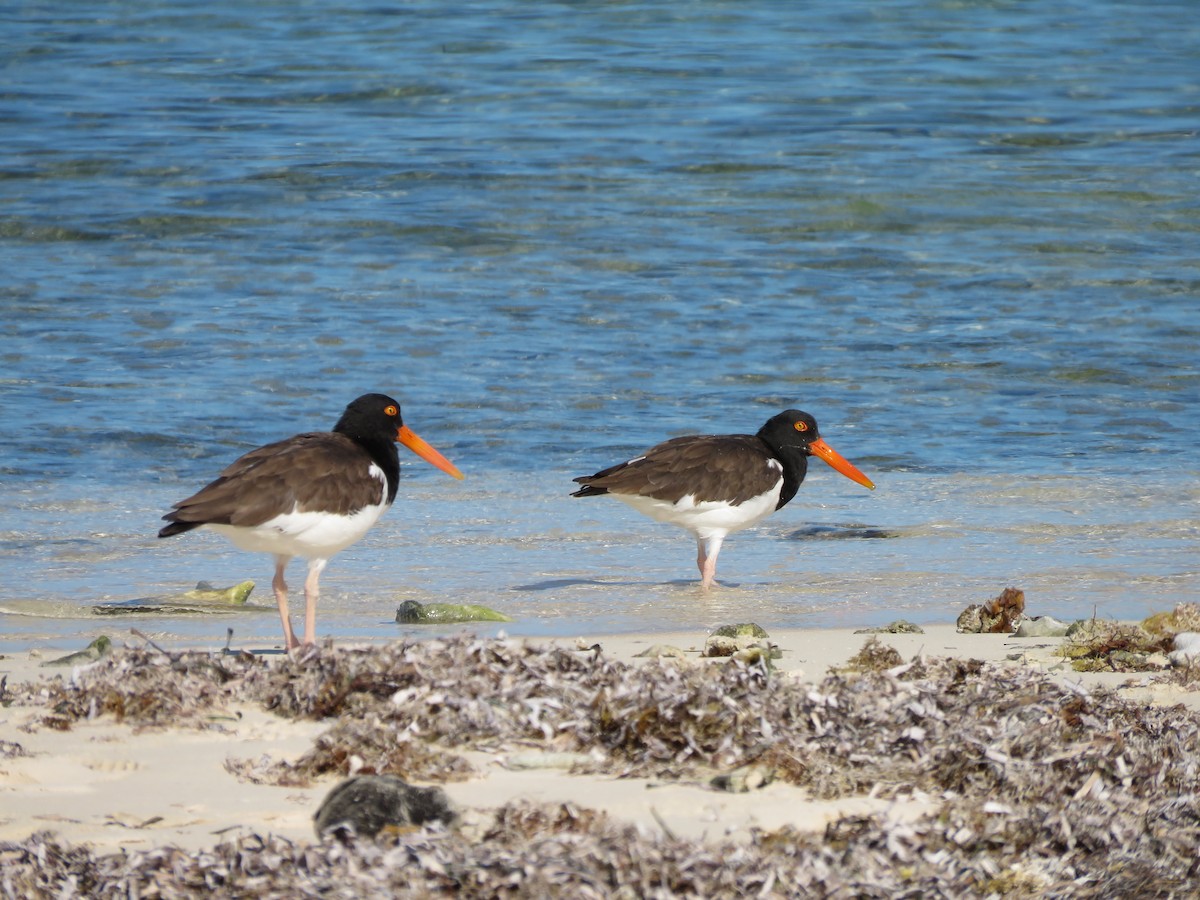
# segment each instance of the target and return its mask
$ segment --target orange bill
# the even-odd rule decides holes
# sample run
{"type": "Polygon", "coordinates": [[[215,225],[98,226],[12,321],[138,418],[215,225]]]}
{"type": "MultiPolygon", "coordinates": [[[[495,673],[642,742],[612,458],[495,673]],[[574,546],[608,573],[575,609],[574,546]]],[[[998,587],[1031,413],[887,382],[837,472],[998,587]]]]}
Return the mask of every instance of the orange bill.
{"type": "Polygon", "coordinates": [[[819,438],[809,444],[810,450],[842,475],[871,490],[875,489],[874,483],[851,463],[834,450],[823,439],[819,438]]]}
{"type": "Polygon", "coordinates": [[[397,432],[396,440],[415,453],[427,462],[457,479],[463,479],[464,475],[445,457],[406,426],[402,425],[397,432]]]}

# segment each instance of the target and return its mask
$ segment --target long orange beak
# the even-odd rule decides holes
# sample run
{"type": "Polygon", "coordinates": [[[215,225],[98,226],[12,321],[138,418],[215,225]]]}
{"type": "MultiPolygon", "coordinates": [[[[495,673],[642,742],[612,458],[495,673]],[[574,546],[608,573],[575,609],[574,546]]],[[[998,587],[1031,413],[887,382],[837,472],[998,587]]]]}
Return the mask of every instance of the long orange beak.
{"type": "Polygon", "coordinates": [[[810,450],[842,475],[871,490],[875,489],[875,484],[851,463],[834,450],[820,438],[809,444],[810,450]]]}
{"type": "Polygon", "coordinates": [[[457,479],[463,479],[464,475],[448,460],[440,453],[406,426],[402,425],[397,432],[396,440],[415,453],[427,462],[457,479]]]}

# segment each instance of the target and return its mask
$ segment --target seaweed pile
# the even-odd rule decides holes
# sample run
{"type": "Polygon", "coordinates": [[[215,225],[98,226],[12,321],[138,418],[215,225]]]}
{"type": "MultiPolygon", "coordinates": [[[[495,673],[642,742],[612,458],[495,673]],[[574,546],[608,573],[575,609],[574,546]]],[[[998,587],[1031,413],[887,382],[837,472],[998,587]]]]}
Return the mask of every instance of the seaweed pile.
{"type": "MultiPolygon", "coordinates": [[[[348,843],[295,843],[272,837],[246,838],[194,854],[173,848],[97,856],[42,833],[0,848],[0,895],[57,896],[67,889],[98,896],[180,896],[203,889],[224,896],[366,895],[421,896],[705,896],[741,894],[884,897],[992,896],[1193,896],[1200,869],[1200,717],[1184,709],[1128,703],[1109,691],[1061,683],[1034,669],[998,667],[971,660],[914,658],[906,663],[867,647],[853,666],[810,684],[741,662],[703,664],[656,658],[634,666],[583,653],[513,641],[460,638],[362,650],[319,648],[269,666],[254,662],[157,666],[163,678],[212,680],[208,689],[190,688],[208,711],[218,698],[252,700],[286,715],[336,719],[324,737],[324,771],[377,771],[422,781],[440,779],[455,747],[493,750],[516,746],[589,751],[594,769],[620,775],[690,779],[752,763],[816,796],[924,797],[937,803],[932,814],[903,824],[879,816],[843,817],[817,836],[789,830],[757,833],[750,842],[691,842],[647,833],[587,809],[510,804],[470,830],[435,828],[348,843]],[[439,765],[420,763],[387,753],[397,742],[423,748],[439,765]]],[[[62,686],[58,704],[86,711],[104,678],[62,686]]],[[[119,674],[127,650],[93,667],[119,674]]]]}

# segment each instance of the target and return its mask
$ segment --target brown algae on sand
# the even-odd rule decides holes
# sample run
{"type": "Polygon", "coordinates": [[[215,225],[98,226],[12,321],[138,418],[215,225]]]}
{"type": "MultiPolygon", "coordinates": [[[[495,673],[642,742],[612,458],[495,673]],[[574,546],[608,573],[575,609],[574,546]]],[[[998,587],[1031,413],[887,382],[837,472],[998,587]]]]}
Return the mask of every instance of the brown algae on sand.
{"type": "MultiPolygon", "coordinates": [[[[49,692],[44,684],[9,687],[16,701],[63,717],[101,714],[138,669],[148,670],[140,689],[170,694],[175,716],[145,713],[153,723],[192,723],[233,700],[259,704],[281,715],[356,723],[384,749],[404,733],[435,757],[469,749],[589,753],[593,772],[705,783],[723,773],[750,772],[746,786],[792,784],[812,797],[933,798],[934,811],[901,824],[881,815],[844,816],[816,835],[789,829],[757,833],[746,842],[682,840],[630,826],[578,806],[513,803],[489,813],[471,828],[381,832],[378,840],[308,844],[254,835],[191,854],[174,848],[102,855],[62,844],[45,832],[0,847],[6,883],[16,895],[57,893],[80,883],[108,896],[180,893],[218,877],[220,892],[283,896],[300,891],[417,897],[466,888],[475,896],[504,894],[519,880],[523,891],[579,896],[760,893],[766,896],[962,896],[1017,891],[1017,895],[1132,896],[1148,882],[1185,894],[1195,878],[1195,822],[1200,819],[1200,717],[1189,710],[1126,702],[1109,690],[1058,681],[1033,667],[1014,668],[952,658],[916,658],[889,668],[833,672],[815,683],[734,662],[701,665],[661,659],[624,663],[599,655],[517,641],[461,637],[361,649],[316,647],[267,663],[259,658],[119,650],[49,692]]],[[[416,770],[398,774],[406,781],[437,781],[416,770]]],[[[380,762],[369,751],[359,757],[360,772],[380,762]]],[[[125,701],[125,721],[138,722],[139,709],[125,701]]]]}

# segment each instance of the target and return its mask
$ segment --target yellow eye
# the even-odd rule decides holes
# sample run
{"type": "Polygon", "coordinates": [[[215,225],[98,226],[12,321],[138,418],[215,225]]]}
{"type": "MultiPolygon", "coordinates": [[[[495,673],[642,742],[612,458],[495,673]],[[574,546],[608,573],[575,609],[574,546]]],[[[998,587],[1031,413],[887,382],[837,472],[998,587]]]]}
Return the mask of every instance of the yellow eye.
{"type": "Polygon", "coordinates": [[[399,409],[394,405],[389,405],[384,409],[385,415],[390,417],[394,417],[398,415],[399,409]]]}
{"type": "Polygon", "coordinates": [[[797,421],[794,425],[795,430],[802,433],[807,431],[809,427],[808,423],[804,421],[797,421]]]}

